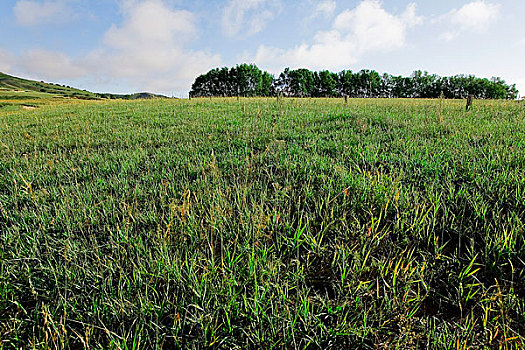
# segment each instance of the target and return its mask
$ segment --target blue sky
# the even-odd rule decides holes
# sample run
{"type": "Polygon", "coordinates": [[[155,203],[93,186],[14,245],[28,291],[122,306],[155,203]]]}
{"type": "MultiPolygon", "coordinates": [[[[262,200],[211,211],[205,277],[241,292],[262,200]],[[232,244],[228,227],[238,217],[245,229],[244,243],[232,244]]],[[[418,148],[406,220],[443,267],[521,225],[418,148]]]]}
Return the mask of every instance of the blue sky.
{"type": "Polygon", "coordinates": [[[516,84],[521,93],[525,95],[525,0],[440,0],[394,0],[390,1],[368,0],[94,0],[1,0],[0,9],[0,71],[18,76],[70,85],[94,91],[123,93],[146,91],[186,97],[194,77],[215,67],[230,66],[240,63],[255,63],[262,69],[278,74],[285,67],[337,71],[348,69],[355,71],[366,68],[393,74],[408,75],[417,68],[442,75],[471,74],[488,78],[497,76],[516,84]]]}

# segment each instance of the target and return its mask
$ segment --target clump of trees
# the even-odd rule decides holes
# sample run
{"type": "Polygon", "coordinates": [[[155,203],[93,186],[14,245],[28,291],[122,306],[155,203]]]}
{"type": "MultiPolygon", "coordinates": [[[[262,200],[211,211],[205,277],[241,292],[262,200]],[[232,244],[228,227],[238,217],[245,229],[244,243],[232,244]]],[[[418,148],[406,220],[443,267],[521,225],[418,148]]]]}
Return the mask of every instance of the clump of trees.
{"type": "Polygon", "coordinates": [[[276,77],[252,64],[242,64],[232,68],[217,68],[197,77],[190,92],[190,97],[221,97],[243,96],[247,97],[260,96],[313,97],[341,97],[346,96],[358,98],[437,98],[441,96],[451,99],[462,99],[472,94],[476,99],[515,99],[519,93],[514,85],[509,85],[500,78],[479,78],[473,75],[457,75],[449,77],[443,77],[418,70],[408,77],[390,75],[386,73],[382,75],[373,70],[362,70],[358,72],[347,70],[335,73],[326,70],[317,72],[302,68],[293,70],[288,67],[276,77]]]}
{"type": "Polygon", "coordinates": [[[255,96],[270,96],[274,94],[273,86],[274,78],[270,73],[261,71],[257,66],[251,64],[242,64],[230,69],[226,67],[213,69],[206,73],[197,77],[192,86],[190,96],[194,97],[213,96],[221,96],[225,97],[240,96],[252,97],[255,96]]]}

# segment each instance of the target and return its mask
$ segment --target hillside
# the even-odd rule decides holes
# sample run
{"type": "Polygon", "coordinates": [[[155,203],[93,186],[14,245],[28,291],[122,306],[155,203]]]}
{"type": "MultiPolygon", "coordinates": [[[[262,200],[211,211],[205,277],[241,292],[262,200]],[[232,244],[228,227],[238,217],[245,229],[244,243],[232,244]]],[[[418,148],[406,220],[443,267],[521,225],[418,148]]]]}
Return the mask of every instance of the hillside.
{"type": "Polygon", "coordinates": [[[119,94],[103,93],[97,94],[100,98],[111,99],[117,99],[136,100],[145,99],[164,98],[168,98],[167,96],[161,95],[145,92],[139,92],[141,93],[136,93],[123,95],[119,94]]]}
{"type": "Polygon", "coordinates": [[[73,88],[68,86],[63,86],[56,84],[41,82],[19,78],[2,73],[0,73],[0,99],[16,99],[39,98],[65,97],[83,99],[97,99],[99,98],[97,94],[87,91],[73,88]]]}
{"type": "Polygon", "coordinates": [[[144,92],[126,95],[122,94],[98,93],[94,93],[86,90],[82,90],[67,86],[39,81],[24,79],[5,74],[0,72],[0,100],[19,100],[49,98],[69,98],[93,100],[96,99],[139,99],[162,98],[166,98],[166,96],[152,94],[144,92]]]}

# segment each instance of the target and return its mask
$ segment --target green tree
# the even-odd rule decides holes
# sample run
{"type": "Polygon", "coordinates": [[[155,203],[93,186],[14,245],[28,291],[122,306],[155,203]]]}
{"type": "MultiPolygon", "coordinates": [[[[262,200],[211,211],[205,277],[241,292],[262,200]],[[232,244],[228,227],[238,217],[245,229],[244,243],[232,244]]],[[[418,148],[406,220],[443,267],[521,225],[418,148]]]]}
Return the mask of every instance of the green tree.
{"type": "Polygon", "coordinates": [[[472,95],[479,99],[515,99],[519,93],[514,85],[508,85],[500,78],[484,79],[471,75],[457,75],[449,77],[442,77],[419,70],[414,71],[410,77],[394,76],[386,73],[382,75],[373,70],[362,70],[356,73],[349,70],[344,70],[338,73],[334,73],[324,70],[316,73],[304,68],[292,70],[288,67],[276,78],[267,72],[261,71],[255,64],[240,64],[233,68],[215,68],[204,74],[198,76],[192,85],[190,96],[194,97],[203,96],[275,96],[280,95],[298,97],[322,97],[345,96],[366,98],[373,97],[402,98],[438,98],[443,94],[446,98],[459,99],[472,95]]]}
{"type": "Polygon", "coordinates": [[[312,92],[312,96],[317,97],[332,97],[337,95],[336,87],[337,85],[337,74],[325,70],[320,72],[313,72],[314,83],[314,87],[312,92]]]}

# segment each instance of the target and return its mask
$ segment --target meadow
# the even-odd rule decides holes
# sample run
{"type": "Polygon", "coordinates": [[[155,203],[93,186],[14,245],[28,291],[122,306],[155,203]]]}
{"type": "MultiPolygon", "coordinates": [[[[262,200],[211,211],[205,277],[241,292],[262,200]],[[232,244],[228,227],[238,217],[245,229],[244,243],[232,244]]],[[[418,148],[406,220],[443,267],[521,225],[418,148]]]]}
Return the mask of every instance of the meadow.
{"type": "Polygon", "coordinates": [[[0,348],[7,349],[173,349],[354,349],[466,349],[470,348],[519,349],[525,345],[525,105],[515,101],[475,101],[472,111],[465,112],[463,100],[358,99],[233,99],[210,99],[127,101],[42,101],[31,110],[22,110],[20,101],[0,101],[0,348]]]}

